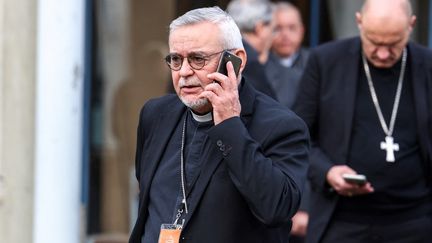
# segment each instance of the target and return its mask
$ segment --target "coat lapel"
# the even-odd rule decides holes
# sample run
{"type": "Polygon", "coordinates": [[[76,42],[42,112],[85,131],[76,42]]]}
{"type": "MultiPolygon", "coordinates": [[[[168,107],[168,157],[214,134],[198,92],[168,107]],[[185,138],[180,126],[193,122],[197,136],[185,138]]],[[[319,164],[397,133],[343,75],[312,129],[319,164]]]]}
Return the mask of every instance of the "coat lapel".
{"type": "MultiPolygon", "coordinates": [[[[182,103],[178,102],[165,112],[159,114],[155,114],[156,118],[153,128],[147,128],[148,132],[151,133],[154,131],[158,131],[158,134],[153,134],[149,143],[150,144],[149,149],[146,150],[148,153],[144,155],[141,159],[141,166],[142,175],[140,179],[142,180],[141,185],[145,185],[145,188],[141,188],[142,194],[140,205],[144,205],[139,209],[143,209],[147,210],[147,206],[149,197],[149,191],[152,180],[158,165],[161,159],[167,145],[178,124],[183,116],[186,109],[182,103]]],[[[139,212],[139,215],[147,215],[143,212],[139,212]]]]}
{"type": "MultiPolygon", "coordinates": [[[[343,83],[338,87],[342,87],[342,89],[337,91],[340,96],[340,100],[345,102],[340,102],[342,106],[342,110],[343,128],[342,134],[344,134],[343,140],[340,144],[341,148],[339,151],[343,153],[343,151],[348,151],[354,116],[355,101],[356,99],[357,86],[359,77],[359,68],[361,65],[360,61],[361,45],[359,39],[355,39],[352,44],[345,57],[345,61],[340,63],[347,63],[348,65],[341,67],[346,71],[342,72],[343,77],[339,80],[343,83]]],[[[345,153],[340,155],[346,160],[347,153],[345,153]]]]}
{"type": "Polygon", "coordinates": [[[413,44],[410,44],[408,48],[409,48],[411,68],[411,81],[413,88],[413,95],[415,107],[417,129],[419,137],[422,156],[426,161],[430,161],[430,157],[428,157],[428,150],[430,154],[432,149],[429,139],[432,135],[428,131],[428,120],[430,115],[430,108],[428,108],[428,99],[431,99],[428,96],[428,92],[432,92],[431,87],[427,87],[428,79],[432,78],[428,76],[427,69],[425,65],[424,61],[417,49],[413,44]]]}
{"type": "Polygon", "coordinates": [[[202,158],[204,162],[202,166],[201,172],[194,186],[193,190],[191,194],[192,196],[188,198],[188,205],[189,211],[185,219],[184,227],[186,227],[198,205],[213,174],[222,160],[222,156],[220,152],[216,150],[214,146],[209,139],[206,148],[206,152],[202,158]]]}

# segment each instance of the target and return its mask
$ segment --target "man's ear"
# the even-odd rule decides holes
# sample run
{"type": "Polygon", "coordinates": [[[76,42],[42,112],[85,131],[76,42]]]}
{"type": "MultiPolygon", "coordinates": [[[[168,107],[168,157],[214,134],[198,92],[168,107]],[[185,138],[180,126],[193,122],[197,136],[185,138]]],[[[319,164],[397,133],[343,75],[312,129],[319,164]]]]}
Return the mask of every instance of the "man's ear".
{"type": "Polygon", "coordinates": [[[301,41],[302,43],[304,39],[305,29],[303,23],[300,27],[301,37],[301,41]]]}
{"type": "Polygon", "coordinates": [[[356,12],[355,16],[356,18],[357,26],[359,30],[361,29],[362,21],[362,16],[360,12],[356,12]]]}
{"type": "Polygon", "coordinates": [[[411,15],[410,22],[410,30],[411,32],[414,27],[415,27],[416,21],[417,20],[415,15],[413,15],[412,17],[411,15]]]}
{"type": "Polygon", "coordinates": [[[256,25],[255,24],[254,33],[255,34],[259,36],[261,34],[265,27],[265,25],[263,21],[258,21],[256,25]]]}
{"type": "Polygon", "coordinates": [[[239,57],[242,61],[240,68],[240,73],[244,70],[247,60],[247,55],[245,50],[243,49],[236,49],[236,52],[235,50],[234,54],[239,57]]]}

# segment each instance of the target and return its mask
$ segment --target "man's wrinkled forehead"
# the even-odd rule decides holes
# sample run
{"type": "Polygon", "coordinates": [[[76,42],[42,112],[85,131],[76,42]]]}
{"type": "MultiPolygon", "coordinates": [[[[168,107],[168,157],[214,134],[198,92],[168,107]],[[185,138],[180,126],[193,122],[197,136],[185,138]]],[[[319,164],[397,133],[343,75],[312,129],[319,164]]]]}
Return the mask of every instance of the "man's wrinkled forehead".
{"type": "Polygon", "coordinates": [[[220,46],[219,34],[217,27],[213,24],[204,22],[197,24],[183,26],[171,32],[169,36],[169,44],[170,52],[186,51],[189,52],[198,52],[207,50],[207,49],[220,46]]]}

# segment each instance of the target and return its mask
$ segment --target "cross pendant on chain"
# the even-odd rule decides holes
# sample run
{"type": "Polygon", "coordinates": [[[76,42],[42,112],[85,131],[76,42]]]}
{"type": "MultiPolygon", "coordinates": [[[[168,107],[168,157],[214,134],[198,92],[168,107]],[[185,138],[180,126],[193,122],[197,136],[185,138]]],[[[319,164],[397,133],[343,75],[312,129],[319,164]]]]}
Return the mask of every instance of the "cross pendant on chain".
{"type": "Polygon", "coordinates": [[[380,146],[382,150],[386,150],[386,161],[389,162],[395,162],[394,150],[395,151],[399,151],[399,144],[395,143],[394,144],[394,140],[392,136],[386,136],[385,138],[385,142],[381,142],[380,145],[380,146]]]}

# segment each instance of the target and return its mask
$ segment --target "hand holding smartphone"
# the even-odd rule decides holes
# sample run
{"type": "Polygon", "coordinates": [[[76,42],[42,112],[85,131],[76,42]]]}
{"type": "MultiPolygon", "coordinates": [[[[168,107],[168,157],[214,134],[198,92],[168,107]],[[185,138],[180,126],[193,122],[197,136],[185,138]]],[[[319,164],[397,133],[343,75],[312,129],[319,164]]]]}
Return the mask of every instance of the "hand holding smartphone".
{"type": "Polygon", "coordinates": [[[228,75],[227,72],[226,65],[230,60],[233,65],[236,76],[238,76],[241,63],[242,63],[242,60],[240,58],[233,54],[228,51],[224,51],[220,58],[218,66],[217,71],[218,72],[227,76],[228,75]]]}
{"type": "Polygon", "coordinates": [[[232,78],[222,78],[223,75],[228,76],[227,65],[228,61],[232,63],[235,75],[238,77],[242,61],[242,59],[230,52],[225,50],[221,55],[218,66],[216,72],[221,73],[216,75],[221,81],[216,79],[212,73],[209,77],[213,79],[213,84],[207,86],[210,87],[203,92],[202,93],[202,97],[207,98],[213,106],[213,120],[215,125],[216,125],[225,120],[234,116],[240,116],[241,108],[240,102],[238,96],[238,80],[232,80],[232,78]],[[220,101],[213,104],[213,99],[217,99],[220,101]],[[213,94],[210,96],[205,95],[210,92],[213,94]],[[225,83],[220,83],[224,80],[226,80],[225,83]],[[211,77],[212,74],[214,78],[211,77]]]}
{"type": "Polygon", "coordinates": [[[343,174],[342,176],[346,182],[353,184],[356,184],[360,186],[365,185],[367,183],[367,179],[365,175],[359,174],[343,174]]]}

